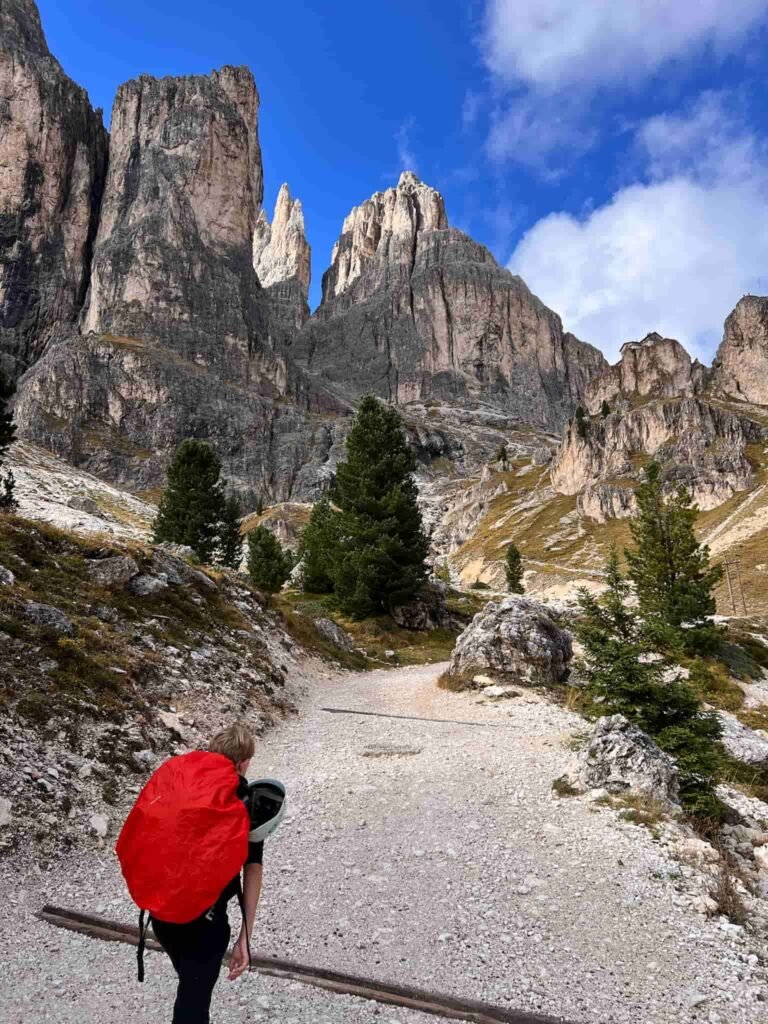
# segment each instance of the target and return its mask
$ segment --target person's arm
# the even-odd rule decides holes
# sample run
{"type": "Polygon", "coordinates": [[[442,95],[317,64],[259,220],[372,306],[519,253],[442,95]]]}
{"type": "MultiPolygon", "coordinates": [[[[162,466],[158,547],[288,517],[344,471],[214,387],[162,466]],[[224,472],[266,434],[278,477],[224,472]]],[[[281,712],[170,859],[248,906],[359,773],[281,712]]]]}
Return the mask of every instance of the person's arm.
{"type": "Polygon", "coordinates": [[[234,980],[242,974],[249,967],[248,945],[253,932],[254,922],[262,887],[263,865],[259,861],[245,864],[243,871],[243,899],[245,914],[239,937],[233,948],[230,960],[229,980],[234,980]]]}

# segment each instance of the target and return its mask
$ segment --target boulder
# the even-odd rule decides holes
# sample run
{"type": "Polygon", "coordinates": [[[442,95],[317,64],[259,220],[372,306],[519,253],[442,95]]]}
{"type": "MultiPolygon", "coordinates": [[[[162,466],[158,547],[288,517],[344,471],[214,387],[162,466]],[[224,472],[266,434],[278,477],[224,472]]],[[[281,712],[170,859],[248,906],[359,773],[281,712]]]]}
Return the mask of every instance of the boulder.
{"type": "Polygon", "coordinates": [[[8,586],[12,585],[16,582],[16,578],[13,572],[1,565],[0,566],[0,586],[8,586]]]}
{"type": "Polygon", "coordinates": [[[752,729],[742,724],[735,716],[721,710],[717,715],[722,727],[721,742],[730,755],[746,764],[760,768],[768,768],[768,737],[761,731],[752,729]]]}
{"type": "Polygon", "coordinates": [[[29,601],[22,607],[22,615],[30,622],[66,636],[72,636],[75,630],[71,621],[64,613],[55,607],[40,603],[29,601]]]}
{"type": "Polygon", "coordinates": [[[132,594],[138,597],[144,597],[151,596],[160,592],[168,587],[168,582],[162,578],[146,574],[141,574],[130,580],[127,586],[128,591],[132,594]]]}
{"type": "Polygon", "coordinates": [[[315,629],[319,636],[326,640],[341,650],[351,651],[353,647],[352,639],[338,624],[327,618],[317,618],[313,623],[315,629]]]}
{"type": "Polygon", "coordinates": [[[653,740],[623,716],[619,714],[598,719],[588,742],[579,753],[577,775],[578,781],[587,789],[604,789],[611,793],[634,791],[664,802],[677,803],[679,790],[678,772],[674,761],[655,744],[653,740]]]}
{"type": "Polygon", "coordinates": [[[177,551],[191,552],[191,549],[180,546],[163,544],[157,547],[152,553],[151,566],[153,572],[163,575],[169,584],[179,586],[197,585],[208,590],[217,590],[217,584],[203,572],[188,564],[184,557],[178,556],[177,551]]]}
{"type": "Polygon", "coordinates": [[[73,495],[67,502],[67,506],[72,509],[84,512],[93,515],[100,515],[100,511],[99,507],[93,499],[89,497],[80,495],[73,495]]]}
{"type": "Polygon", "coordinates": [[[447,607],[444,592],[442,585],[435,583],[426,587],[406,605],[399,606],[392,609],[391,615],[395,623],[402,628],[417,631],[424,631],[442,628],[450,628],[454,622],[454,617],[447,607]]]}
{"type": "Polygon", "coordinates": [[[104,587],[115,587],[122,586],[141,572],[135,560],[129,556],[114,556],[89,562],[89,573],[93,581],[104,587]]]}
{"type": "Polygon", "coordinates": [[[507,598],[500,603],[490,602],[475,618],[458,638],[450,664],[450,674],[465,674],[486,670],[530,684],[550,684],[566,679],[573,653],[571,635],[557,624],[555,613],[537,601],[524,597],[515,596],[507,598]]]}

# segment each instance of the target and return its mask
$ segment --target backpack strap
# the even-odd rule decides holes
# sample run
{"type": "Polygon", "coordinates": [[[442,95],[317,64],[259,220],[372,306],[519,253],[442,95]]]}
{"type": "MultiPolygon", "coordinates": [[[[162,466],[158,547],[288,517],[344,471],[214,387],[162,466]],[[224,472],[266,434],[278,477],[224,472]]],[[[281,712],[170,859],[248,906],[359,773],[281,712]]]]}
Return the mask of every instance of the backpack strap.
{"type": "Polygon", "coordinates": [[[237,888],[236,893],[242,918],[244,931],[246,939],[246,943],[249,965],[249,971],[252,970],[252,961],[246,914],[244,902],[244,898],[241,878],[238,873],[237,880],[237,888]]]}
{"type": "Polygon", "coordinates": [[[143,983],[145,975],[144,968],[144,957],[146,934],[149,924],[149,919],[145,920],[145,910],[141,909],[139,917],[139,939],[137,951],[138,982],[143,983]]]}

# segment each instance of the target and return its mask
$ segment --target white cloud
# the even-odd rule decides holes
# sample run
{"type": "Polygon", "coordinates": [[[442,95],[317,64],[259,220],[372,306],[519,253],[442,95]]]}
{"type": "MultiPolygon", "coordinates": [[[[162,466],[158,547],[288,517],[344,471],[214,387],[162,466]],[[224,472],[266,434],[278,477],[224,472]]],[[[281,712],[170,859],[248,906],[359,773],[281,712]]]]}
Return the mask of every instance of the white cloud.
{"type": "Polygon", "coordinates": [[[758,140],[737,128],[726,116],[721,97],[707,96],[685,116],[669,115],[646,122],[637,133],[637,145],[647,158],[650,181],[620,190],[608,203],[582,218],[554,212],[537,223],[520,241],[508,264],[545,302],[560,313],[567,329],[602,348],[608,357],[614,359],[622,342],[641,338],[652,329],[682,341],[692,353],[709,360],[722,333],[723,320],[744,292],[768,293],[768,161],[758,140]]]}
{"type": "Polygon", "coordinates": [[[592,86],[643,78],[670,60],[685,57],[709,45],[721,55],[740,45],[746,31],[762,18],[768,9],[767,0],[677,0],[487,0],[483,37],[485,61],[492,72],[508,84],[525,83],[539,90],[560,90],[571,85],[592,86]]]}
{"type": "Polygon", "coordinates": [[[418,163],[411,143],[410,136],[416,121],[413,117],[408,117],[400,126],[398,130],[395,134],[395,140],[397,144],[399,171],[411,170],[418,175],[418,163]]]}

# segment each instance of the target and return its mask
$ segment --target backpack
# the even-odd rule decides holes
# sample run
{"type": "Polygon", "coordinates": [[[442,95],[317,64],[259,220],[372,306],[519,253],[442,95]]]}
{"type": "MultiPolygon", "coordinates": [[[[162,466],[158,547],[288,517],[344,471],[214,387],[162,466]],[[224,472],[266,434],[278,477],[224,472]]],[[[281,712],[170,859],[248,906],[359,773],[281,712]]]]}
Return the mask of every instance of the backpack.
{"type": "Polygon", "coordinates": [[[224,889],[239,873],[248,856],[249,813],[237,794],[239,777],[232,761],[218,753],[195,751],[169,759],[156,770],[145,785],[123,826],[116,845],[116,851],[130,895],[140,909],[140,933],[143,928],[144,911],[164,922],[182,924],[195,920],[213,906],[224,889]]]}

